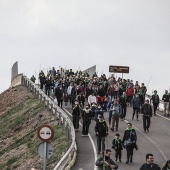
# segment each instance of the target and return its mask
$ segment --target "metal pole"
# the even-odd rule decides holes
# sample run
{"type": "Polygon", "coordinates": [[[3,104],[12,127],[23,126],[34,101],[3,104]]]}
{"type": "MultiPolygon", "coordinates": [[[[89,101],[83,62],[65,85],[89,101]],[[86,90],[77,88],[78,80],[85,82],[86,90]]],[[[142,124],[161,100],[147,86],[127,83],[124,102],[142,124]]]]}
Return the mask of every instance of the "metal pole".
{"type": "Polygon", "coordinates": [[[44,142],[44,155],[43,166],[43,170],[46,170],[46,162],[47,152],[46,154],[47,148],[47,142],[44,142]]]}

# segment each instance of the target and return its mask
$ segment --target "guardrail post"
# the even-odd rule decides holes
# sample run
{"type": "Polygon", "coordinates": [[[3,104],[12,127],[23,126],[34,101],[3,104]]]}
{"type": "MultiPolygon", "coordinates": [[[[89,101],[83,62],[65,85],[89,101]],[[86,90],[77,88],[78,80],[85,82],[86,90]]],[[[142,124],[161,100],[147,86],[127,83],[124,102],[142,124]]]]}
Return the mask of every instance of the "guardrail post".
{"type": "Polygon", "coordinates": [[[43,101],[42,94],[40,94],[40,102],[42,102],[43,101]]]}
{"type": "Polygon", "coordinates": [[[59,112],[58,111],[59,115],[59,126],[61,126],[61,113],[59,112]]]}
{"type": "Polygon", "coordinates": [[[37,94],[36,95],[39,100],[39,90],[37,88],[37,94]]]}
{"type": "Polygon", "coordinates": [[[52,117],[53,113],[53,108],[54,110],[52,102],[50,105],[51,109],[50,114],[52,117]]]}
{"type": "Polygon", "coordinates": [[[54,119],[56,122],[57,119],[57,115],[56,117],[57,113],[57,108],[56,107],[52,108],[54,109],[54,119]]]}
{"type": "Polygon", "coordinates": [[[49,107],[49,100],[47,100],[47,110],[49,111],[50,110],[49,107]]]}
{"type": "Polygon", "coordinates": [[[65,126],[65,123],[66,121],[64,116],[63,119],[63,127],[62,128],[64,133],[65,126]]]}

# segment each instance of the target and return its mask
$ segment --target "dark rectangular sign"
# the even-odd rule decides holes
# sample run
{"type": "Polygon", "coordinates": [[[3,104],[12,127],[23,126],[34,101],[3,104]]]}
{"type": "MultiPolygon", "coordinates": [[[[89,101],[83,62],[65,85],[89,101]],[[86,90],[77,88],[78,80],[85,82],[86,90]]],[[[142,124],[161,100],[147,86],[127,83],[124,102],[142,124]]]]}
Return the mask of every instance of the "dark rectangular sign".
{"type": "Polygon", "coordinates": [[[120,73],[129,73],[129,67],[125,66],[109,66],[109,72],[120,73]]]}

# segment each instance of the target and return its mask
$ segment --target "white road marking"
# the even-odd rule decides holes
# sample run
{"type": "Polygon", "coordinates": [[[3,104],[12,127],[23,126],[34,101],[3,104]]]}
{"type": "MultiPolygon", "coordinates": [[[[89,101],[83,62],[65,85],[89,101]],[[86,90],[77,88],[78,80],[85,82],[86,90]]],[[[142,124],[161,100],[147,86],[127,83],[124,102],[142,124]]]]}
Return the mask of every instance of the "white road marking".
{"type": "Polygon", "coordinates": [[[165,119],[170,121],[170,119],[163,116],[157,113],[155,114],[165,119]]]}
{"type": "MultiPolygon", "coordinates": [[[[134,125],[132,126],[136,128],[134,129],[136,129],[148,139],[151,143],[155,145],[158,150],[166,161],[167,161],[167,159],[165,155],[159,146],[151,139],[144,133],[136,127],[134,125]]],[[[129,122],[127,120],[123,120],[127,123],[129,122]]]]}
{"type": "MultiPolygon", "coordinates": [[[[95,145],[93,140],[90,134],[88,132],[88,136],[91,142],[93,149],[94,153],[95,161],[97,160],[97,153],[95,145]]],[[[67,112],[72,118],[72,114],[71,116],[70,112],[63,108],[64,111],[67,112]]],[[[95,164],[94,166],[94,170],[98,170],[98,168],[95,164]]],[[[80,126],[82,126],[81,122],[79,122],[80,126]]],[[[80,168],[79,170],[81,170],[80,168]]],[[[82,170],[83,170],[83,169],[82,168],[82,170]]]]}

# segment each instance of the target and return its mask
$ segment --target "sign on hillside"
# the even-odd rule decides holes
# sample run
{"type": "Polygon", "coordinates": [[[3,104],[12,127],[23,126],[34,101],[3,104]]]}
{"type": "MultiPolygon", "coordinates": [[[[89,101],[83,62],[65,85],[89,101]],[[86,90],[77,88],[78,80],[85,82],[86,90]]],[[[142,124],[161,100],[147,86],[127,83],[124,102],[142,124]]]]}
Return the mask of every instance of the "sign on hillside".
{"type": "Polygon", "coordinates": [[[109,66],[109,72],[120,73],[129,73],[129,67],[125,66],[109,66]]]}
{"type": "Polygon", "coordinates": [[[37,132],[39,139],[45,142],[46,142],[50,141],[53,137],[54,135],[54,131],[52,127],[48,125],[43,125],[39,127],[37,132]]]}

